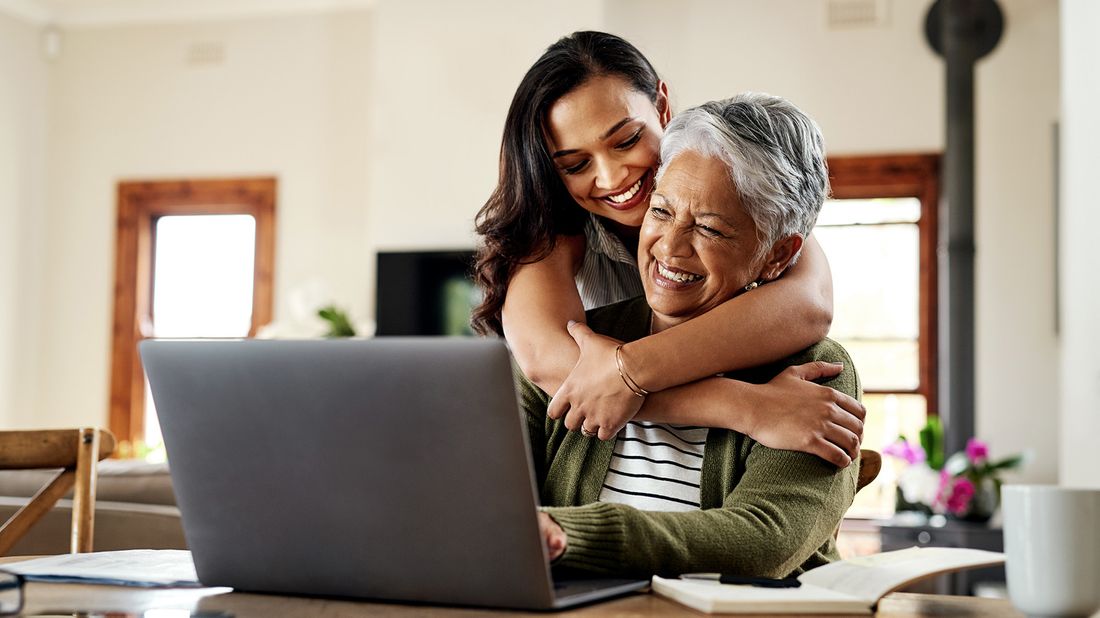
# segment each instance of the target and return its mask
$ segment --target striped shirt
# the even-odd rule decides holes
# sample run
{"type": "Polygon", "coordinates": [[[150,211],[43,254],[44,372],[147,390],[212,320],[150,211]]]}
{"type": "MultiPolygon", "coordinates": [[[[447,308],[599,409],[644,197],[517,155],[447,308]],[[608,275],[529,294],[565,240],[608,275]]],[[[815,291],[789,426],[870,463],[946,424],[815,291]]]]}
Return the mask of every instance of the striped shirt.
{"type": "Polygon", "coordinates": [[[607,230],[596,215],[590,213],[585,226],[586,249],[582,265],[574,278],[585,310],[587,310],[643,295],[644,291],[638,271],[637,259],[614,234],[607,230]]]}
{"type": "Polygon", "coordinates": [[[690,511],[700,509],[700,481],[704,449],[709,429],[701,427],[661,424],[641,421],[630,421],[617,436],[611,460],[599,497],[599,501],[624,504],[646,511],[690,511]]]}

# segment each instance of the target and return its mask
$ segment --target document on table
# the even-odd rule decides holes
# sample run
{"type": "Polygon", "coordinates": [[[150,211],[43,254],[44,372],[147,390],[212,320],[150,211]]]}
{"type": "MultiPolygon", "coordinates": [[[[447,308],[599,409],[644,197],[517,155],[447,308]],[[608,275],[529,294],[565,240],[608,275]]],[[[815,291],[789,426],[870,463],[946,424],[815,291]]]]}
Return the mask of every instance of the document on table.
{"type": "Polygon", "coordinates": [[[60,583],[104,584],[141,587],[200,587],[190,552],[182,550],[127,550],[59,555],[6,564],[2,568],[8,571],[21,574],[29,581],[60,583]]]}

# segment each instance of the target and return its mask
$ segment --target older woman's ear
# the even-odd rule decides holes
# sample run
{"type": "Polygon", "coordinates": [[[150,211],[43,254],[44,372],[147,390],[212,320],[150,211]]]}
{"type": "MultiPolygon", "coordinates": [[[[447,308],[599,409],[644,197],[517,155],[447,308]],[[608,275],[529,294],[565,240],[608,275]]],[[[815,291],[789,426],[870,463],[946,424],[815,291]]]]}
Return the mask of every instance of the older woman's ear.
{"type": "Polygon", "coordinates": [[[771,281],[779,277],[795,260],[803,246],[804,240],[800,234],[795,234],[779,240],[766,255],[765,262],[761,270],[760,279],[771,281]]]}

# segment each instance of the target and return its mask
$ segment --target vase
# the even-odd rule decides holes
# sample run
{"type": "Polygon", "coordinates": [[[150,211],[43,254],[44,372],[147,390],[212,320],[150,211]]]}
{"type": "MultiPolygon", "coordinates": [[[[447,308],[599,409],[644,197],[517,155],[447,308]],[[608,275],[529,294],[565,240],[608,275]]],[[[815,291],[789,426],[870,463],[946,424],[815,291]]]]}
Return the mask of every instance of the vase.
{"type": "Polygon", "coordinates": [[[905,499],[904,493],[899,486],[895,490],[895,513],[908,512],[922,513],[926,516],[930,516],[934,513],[929,506],[918,502],[910,502],[905,499]]]}
{"type": "Polygon", "coordinates": [[[975,491],[966,511],[956,518],[962,520],[977,523],[985,523],[990,520],[998,508],[1000,499],[998,484],[992,478],[983,478],[975,483],[975,491]]]}

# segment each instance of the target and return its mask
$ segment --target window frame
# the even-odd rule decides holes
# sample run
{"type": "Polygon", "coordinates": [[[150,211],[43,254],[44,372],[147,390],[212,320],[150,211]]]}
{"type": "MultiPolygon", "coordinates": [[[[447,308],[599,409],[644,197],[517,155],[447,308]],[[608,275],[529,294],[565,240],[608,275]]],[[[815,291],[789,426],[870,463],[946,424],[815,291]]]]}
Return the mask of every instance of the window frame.
{"type": "Polygon", "coordinates": [[[927,415],[937,415],[938,378],[938,270],[937,253],[940,188],[939,175],[941,156],[937,154],[884,154],[886,155],[832,156],[828,157],[832,199],[917,198],[920,203],[920,216],[918,221],[919,247],[919,323],[918,342],[919,384],[916,389],[865,389],[866,393],[877,394],[905,393],[923,395],[927,403],[927,415]]]}
{"type": "Polygon", "coordinates": [[[132,456],[134,441],[145,436],[145,377],[136,345],[151,334],[156,222],[162,216],[195,215],[251,215],[256,221],[256,234],[252,315],[249,336],[254,336],[258,329],[271,321],[273,312],[276,179],[269,177],[251,178],[123,181],[118,183],[117,196],[118,201],[115,282],[109,409],[109,427],[119,443],[119,456],[132,456]]]}

